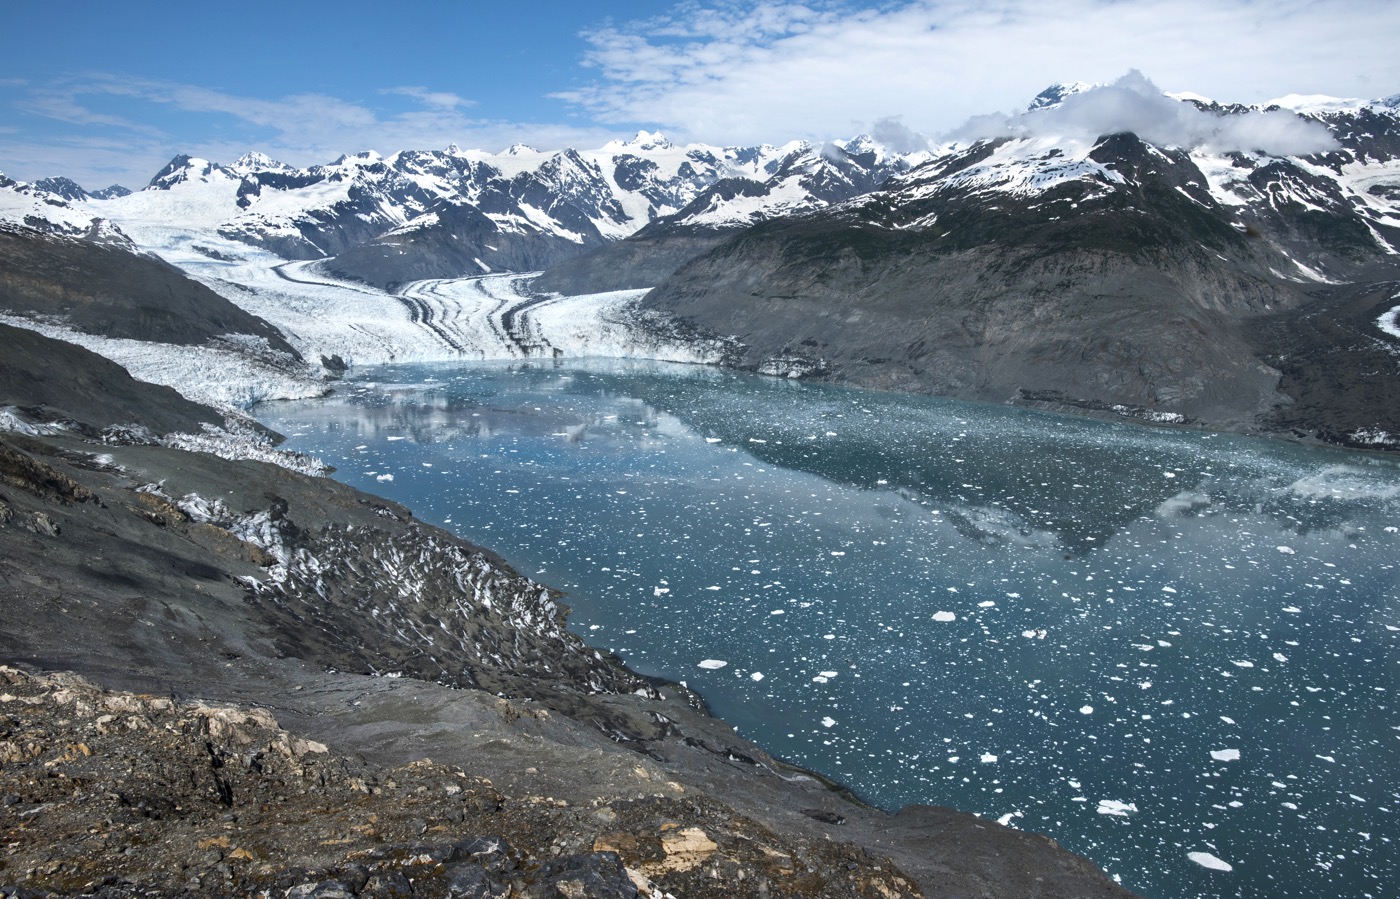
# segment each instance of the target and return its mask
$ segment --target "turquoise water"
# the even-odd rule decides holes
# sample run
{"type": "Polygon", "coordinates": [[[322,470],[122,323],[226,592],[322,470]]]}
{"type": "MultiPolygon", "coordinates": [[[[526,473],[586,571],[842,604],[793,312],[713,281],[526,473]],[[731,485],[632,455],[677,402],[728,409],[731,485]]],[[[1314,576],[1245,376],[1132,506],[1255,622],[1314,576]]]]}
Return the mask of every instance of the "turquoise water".
{"type": "Polygon", "coordinates": [[[840,779],[875,804],[942,803],[1053,836],[1148,897],[1213,896],[1289,897],[1397,895],[1400,722],[1396,699],[1400,641],[1400,469],[1395,460],[1269,441],[1081,420],[1002,407],[811,386],[679,366],[601,362],[556,366],[401,366],[359,371],[334,398],[263,407],[262,420],[338,468],[337,478],[408,504],[418,515],[499,551],[523,572],[568,591],[574,629],[640,671],[688,683],[741,732],[780,756],[840,779]]]}

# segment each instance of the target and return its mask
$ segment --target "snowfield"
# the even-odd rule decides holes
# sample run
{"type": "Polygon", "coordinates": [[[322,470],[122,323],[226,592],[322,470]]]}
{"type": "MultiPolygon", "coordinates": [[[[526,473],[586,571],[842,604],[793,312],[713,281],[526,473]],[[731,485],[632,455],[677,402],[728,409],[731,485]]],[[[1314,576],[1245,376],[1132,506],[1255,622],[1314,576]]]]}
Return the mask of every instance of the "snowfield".
{"type": "MultiPolygon", "coordinates": [[[[269,357],[232,335],[219,346],[192,347],[104,337],[81,333],[58,321],[0,315],[1,321],[83,346],[126,367],[136,378],[173,387],[191,399],[223,409],[244,410],[264,400],[303,398],[325,394],[336,367],[387,363],[595,356],[629,357],[692,363],[716,363],[723,346],[674,337],[666,321],[636,308],[644,289],[583,296],[532,295],[528,289],[536,274],[504,274],[413,282],[395,293],[322,275],[314,262],[288,262],[270,252],[219,236],[212,228],[171,226],[166,209],[145,202],[123,206],[104,204],[138,245],[171,263],[238,306],[276,326],[309,364],[303,367],[269,357]]],[[[195,222],[212,220],[188,203],[184,204],[195,222]]]]}

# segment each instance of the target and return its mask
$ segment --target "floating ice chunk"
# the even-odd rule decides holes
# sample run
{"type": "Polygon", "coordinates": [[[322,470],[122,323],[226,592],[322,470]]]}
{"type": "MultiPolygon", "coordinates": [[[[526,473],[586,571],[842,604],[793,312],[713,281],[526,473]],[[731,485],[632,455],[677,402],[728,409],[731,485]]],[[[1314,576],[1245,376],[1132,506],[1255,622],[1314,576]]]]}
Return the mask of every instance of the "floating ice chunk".
{"type": "Polygon", "coordinates": [[[1288,657],[1281,653],[1274,653],[1272,657],[1277,661],[1281,663],[1284,663],[1288,661],[1288,657]]]}
{"type": "Polygon", "coordinates": [[[820,675],[827,678],[833,678],[838,676],[838,672],[834,671],[821,671],[820,675]]]}
{"type": "Polygon", "coordinates": [[[1250,668],[1254,667],[1254,663],[1246,660],[1232,660],[1232,664],[1238,667],[1245,668],[1250,668]]]}
{"type": "Polygon", "coordinates": [[[956,620],[956,614],[950,611],[938,611],[932,616],[932,620],[940,622],[951,622],[956,620]]]}
{"type": "Polygon", "coordinates": [[[1276,547],[1277,551],[1283,554],[1292,555],[1296,553],[1294,549],[1288,546],[1280,545],[1276,547]]]}
{"type": "Polygon", "coordinates": [[[760,672],[754,672],[750,675],[750,679],[756,682],[762,681],[766,675],[760,672]]]}
{"type": "Polygon", "coordinates": [[[1104,799],[1099,801],[1097,808],[1099,814],[1121,817],[1127,817],[1128,815],[1137,813],[1139,808],[1133,803],[1126,803],[1115,800],[1104,799]]]}
{"type": "Polygon", "coordinates": [[[1283,612],[1293,614],[1297,614],[1301,612],[1301,609],[1295,606],[1287,606],[1282,609],[1283,612]]]}
{"type": "Polygon", "coordinates": [[[827,683],[829,679],[826,677],[821,675],[817,675],[812,678],[812,682],[817,683],[827,683]]]}
{"type": "Polygon", "coordinates": [[[653,587],[653,593],[654,597],[660,597],[670,592],[669,588],[661,587],[653,587]]]}
{"type": "Polygon", "coordinates": [[[846,554],[844,551],[831,551],[830,554],[835,557],[840,557],[846,554]]]}
{"type": "Polygon", "coordinates": [[[1220,716],[1220,720],[1225,723],[1232,725],[1236,724],[1236,721],[1230,717],[1226,716],[1220,716]]]}
{"type": "Polygon", "coordinates": [[[387,441],[392,442],[401,441],[407,439],[407,436],[395,435],[391,435],[386,437],[387,441]]]}
{"type": "Polygon", "coordinates": [[[709,444],[717,443],[721,442],[721,438],[715,437],[707,437],[705,439],[706,443],[711,443],[709,444]]]}
{"type": "Polygon", "coordinates": [[[980,608],[988,608],[993,607],[997,604],[993,601],[988,600],[977,603],[980,608]]]}
{"type": "Polygon", "coordinates": [[[821,721],[822,726],[829,728],[833,727],[837,722],[832,717],[826,716],[821,721]]]}
{"type": "Polygon", "coordinates": [[[998,757],[996,754],[988,753],[983,753],[980,758],[980,762],[988,764],[998,762],[998,757]]]}
{"type": "Polygon", "coordinates": [[[1221,750],[1213,750],[1209,753],[1213,759],[1219,761],[1232,761],[1240,759],[1240,751],[1237,749],[1223,749],[1221,750]]]}
{"type": "Polygon", "coordinates": [[[697,667],[709,670],[715,670],[723,668],[727,666],[729,662],[722,660],[710,659],[706,659],[697,663],[697,667]]]}
{"type": "Polygon", "coordinates": [[[776,616],[785,614],[785,610],[778,609],[770,611],[770,615],[776,616]]]}
{"type": "Polygon", "coordinates": [[[1193,862],[1206,868],[1211,870],[1223,872],[1232,872],[1233,866],[1210,853],[1198,851],[1187,852],[1187,858],[1193,862]]]}
{"type": "Polygon", "coordinates": [[[1315,755],[1315,757],[1326,762],[1334,764],[1336,763],[1335,757],[1326,755],[1322,755],[1318,754],[1320,755],[1315,755]]]}
{"type": "Polygon", "coordinates": [[[997,818],[997,823],[1003,826],[1010,826],[1013,819],[1025,817],[1022,811],[1017,810],[1003,815],[997,818]]]}
{"type": "Polygon", "coordinates": [[[384,473],[376,476],[376,480],[382,482],[390,482],[394,480],[394,475],[389,473],[384,473]]]}

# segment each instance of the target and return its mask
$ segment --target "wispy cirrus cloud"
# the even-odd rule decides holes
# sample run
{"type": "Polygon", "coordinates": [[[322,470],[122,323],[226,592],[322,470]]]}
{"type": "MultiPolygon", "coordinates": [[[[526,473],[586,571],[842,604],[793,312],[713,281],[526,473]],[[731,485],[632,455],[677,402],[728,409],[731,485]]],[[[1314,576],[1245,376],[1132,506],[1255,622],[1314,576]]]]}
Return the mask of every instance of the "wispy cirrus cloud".
{"type": "Polygon", "coordinates": [[[419,101],[428,107],[438,109],[454,109],[475,106],[477,101],[462,98],[451,92],[433,91],[421,86],[401,86],[380,90],[384,94],[395,94],[410,97],[419,101]]]}
{"type": "Polygon", "coordinates": [[[182,152],[226,162],[253,148],[289,163],[303,165],[329,161],[342,154],[371,149],[386,153],[408,148],[443,147],[451,143],[500,149],[516,141],[551,146],[606,141],[612,133],[601,128],[562,124],[523,124],[473,117],[466,113],[475,102],[452,93],[415,86],[389,87],[376,92],[381,103],[354,102],[320,93],[298,93],[275,98],[260,98],[183,83],[126,77],[108,73],[88,73],[33,87],[16,105],[22,111],[78,127],[74,133],[38,144],[17,140],[0,142],[4,163],[22,172],[60,171],[88,186],[118,181],[138,188],[175,153],[182,152]],[[178,136],[193,132],[203,135],[194,141],[178,136]],[[203,127],[191,128],[191,121],[203,122],[203,127]]]}
{"type": "Polygon", "coordinates": [[[1226,101],[1255,102],[1291,92],[1373,97],[1400,91],[1400,60],[1388,41],[1356,41],[1356,34],[1400,34],[1400,5],[1374,0],[1066,0],[1053,4],[1016,0],[921,0],[863,8],[835,2],[686,3],[664,16],[589,31],[585,63],[596,77],[581,86],[554,95],[580,105],[601,122],[655,124],[686,137],[745,142],[791,136],[836,136],[887,117],[902,116],[907,128],[924,133],[945,133],[974,115],[1021,106],[1047,84],[1061,80],[1110,81],[1135,68],[1148,72],[1170,89],[1212,95],[1226,101]]]}

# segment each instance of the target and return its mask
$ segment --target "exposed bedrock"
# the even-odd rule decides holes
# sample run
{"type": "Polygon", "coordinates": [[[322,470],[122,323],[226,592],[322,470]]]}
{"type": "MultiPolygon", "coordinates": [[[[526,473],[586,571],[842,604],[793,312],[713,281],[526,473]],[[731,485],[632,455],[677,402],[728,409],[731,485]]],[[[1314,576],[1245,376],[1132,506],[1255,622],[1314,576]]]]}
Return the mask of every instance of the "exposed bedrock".
{"type": "Polygon", "coordinates": [[[1246,339],[1248,318],[1300,300],[1289,288],[1213,268],[1190,258],[1174,265],[1149,268],[1130,258],[1095,250],[1041,254],[981,247],[946,253],[927,253],[918,237],[881,236],[868,244],[859,230],[826,235],[819,249],[762,234],[736,240],[689,264],[647,298],[647,305],[674,313],[706,330],[736,337],[747,346],[737,364],[756,369],[783,358],[852,384],[1002,402],[1027,396],[1060,394],[1069,402],[1124,404],[1171,412],[1225,426],[1243,426],[1283,399],[1277,390],[1278,372],[1254,357],[1246,339]]]}

